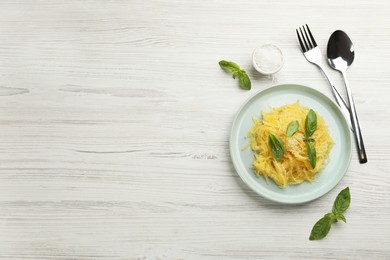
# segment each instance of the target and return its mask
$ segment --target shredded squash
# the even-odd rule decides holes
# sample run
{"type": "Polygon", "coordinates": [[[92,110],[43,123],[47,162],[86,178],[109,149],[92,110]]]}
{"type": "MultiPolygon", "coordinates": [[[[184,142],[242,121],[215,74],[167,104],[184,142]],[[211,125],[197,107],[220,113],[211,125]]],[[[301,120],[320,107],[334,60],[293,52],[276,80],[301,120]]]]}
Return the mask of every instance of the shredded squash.
{"type": "Polygon", "coordinates": [[[323,118],[317,114],[317,127],[312,137],[314,140],[314,146],[316,151],[317,161],[315,168],[313,169],[308,159],[307,150],[307,144],[304,139],[305,135],[305,121],[309,108],[301,106],[298,100],[296,103],[290,104],[277,108],[271,108],[270,112],[262,111],[262,119],[257,119],[253,117],[253,125],[248,134],[250,140],[249,144],[254,153],[253,169],[257,176],[263,175],[266,180],[272,179],[279,187],[283,188],[287,185],[299,184],[305,181],[312,182],[315,178],[316,174],[322,170],[327,161],[333,142],[323,118]],[[271,134],[278,136],[284,145],[284,155],[279,163],[274,159],[268,143],[268,136],[271,134]],[[286,137],[286,129],[289,123],[295,120],[299,121],[299,130],[291,137],[286,137]]]}

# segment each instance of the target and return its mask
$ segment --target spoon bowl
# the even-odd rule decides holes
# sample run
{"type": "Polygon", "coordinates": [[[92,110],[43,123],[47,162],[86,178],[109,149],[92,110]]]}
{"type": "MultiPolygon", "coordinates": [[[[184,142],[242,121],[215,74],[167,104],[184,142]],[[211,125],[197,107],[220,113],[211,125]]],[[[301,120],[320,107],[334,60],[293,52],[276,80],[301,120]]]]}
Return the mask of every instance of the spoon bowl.
{"type": "Polygon", "coordinates": [[[327,51],[328,61],[330,65],[333,69],[339,70],[343,68],[347,69],[354,61],[355,54],[352,41],[346,33],[340,30],[336,30],[338,31],[333,32],[328,42],[327,51]]]}

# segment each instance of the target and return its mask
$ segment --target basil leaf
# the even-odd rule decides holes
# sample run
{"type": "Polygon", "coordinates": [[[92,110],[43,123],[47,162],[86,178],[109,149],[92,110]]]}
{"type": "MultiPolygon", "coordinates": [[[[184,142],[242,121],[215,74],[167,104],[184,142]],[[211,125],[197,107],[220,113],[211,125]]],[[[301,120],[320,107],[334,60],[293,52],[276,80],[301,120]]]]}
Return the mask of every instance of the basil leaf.
{"type": "Polygon", "coordinates": [[[337,220],[335,215],[331,212],[326,214],[325,215],[325,216],[330,217],[332,221],[332,222],[336,222],[337,220]]]}
{"type": "Polygon", "coordinates": [[[232,75],[234,79],[237,77],[238,77],[239,81],[239,86],[244,89],[246,90],[250,90],[251,88],[251,82],[249,77],[244,70],[240,70],[242,69],[235,63],[230,61],[222,60],[218,62],[221,68],[232,72],[234,74],[232,75]]]}
{"type": "Polygon", "coordinates": [[[328,213],[324,216],[327,216],[331,218],[333,222],[338,222],[336,221],[341,220],[346,223],[346,219],[344,215],[341,213],[336,213],[336,214],[332,212],[328,213]]]}
{"type": "Polygon", "coordinates": [[[306,137],[309,137],[313,135],[317,127],[317,117],[315,112],[311,109],[310,109],[306,117],[305,124],[305,133],[306,137]]]}
{"type": "Polygon", "coordinates": [[[328,233],[330,229],[333,222],[331,218],[329,216],[325,215],[325,216],[316,222],[313,227],[310,235],[309,240],[318,240],[324,238],[328,233]]]}
{"type": "Polygon", "coordinates": [[[336,214],[335,216],[337,220],[341,220],[346,223],[346,219],[344,215],[341,213],[336,214]]]}
{"type": "Polygon", "coordinates": [[[239,83],[240,87],[246,90],[250,90],[251,88],[251,82],[249,77],[244,70],[240,70],[239,74],[238,75],[239,79],[239,83]]]}
{"type": "Polygon", "coordinates": [[[341,214],[346,210],[347,210],[350,204],[351,199],[350,196],[349,187],[347,187],[341,191],[336,198],[334,202],[332,211],[336,216],[337,214],[341,214]]]}
{"type": "Polygon", "coordinates": [[[326,236],[330,229],[332,223],[336,222],[340,220],[346,223],[346,218],[342,213],[349,207],[350,203],[350,198],[349,187],[347,187],[338,194],[334,203],[333,207],[332,212],[327,213],[323,218],[316,222],[312,229],[309,239],[314,240],[321,239],[326,236]]]}
{"type": "Polygon", "coordinates": [[[304,141],[307,142],[313,142],[316,141],[312,138],[308,137],[304,137],[304,141]]]}
{"type": "Polygon", "coordinates": [[[299,123],[296,119],[295,121],[290,122],[287,127],[286,133],[287,137],[292,137],[297,131],[299,127],[299,123]]]}
{"type": "Polygon", "coordinates": [[[308,158],[311,165],[313,169],[315,168],[316,164],[316,151],[313,143],[312,142],[308,142],[307,144],[307,148],[308,158]]]}
{"type": "Polygon", "coordinates": [[[228,70],[232,72],[239,71],[240,69],[240,68],[236,63],[224,60],[220,60],[222,61],[219,61],[219,64],[221,68],[228,70]]]}
{"type": "Polygon", "coordinates": [[[282,158],[284,154],[284,147],[282,142],[279,138],[272,134],[270,134],[268,138],[268,142],[273,156],[274,158],[277,162],[281,161],[282,158]]]}

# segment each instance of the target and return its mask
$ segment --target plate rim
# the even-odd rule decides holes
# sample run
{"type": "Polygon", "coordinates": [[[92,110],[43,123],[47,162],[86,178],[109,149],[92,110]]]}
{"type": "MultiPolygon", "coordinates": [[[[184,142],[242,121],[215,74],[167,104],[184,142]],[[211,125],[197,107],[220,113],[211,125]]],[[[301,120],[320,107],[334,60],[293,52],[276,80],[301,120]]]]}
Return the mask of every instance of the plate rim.
{"type": "Polygon", "coordinates": [[[267,200],[283,204],[301,204],[309,202],[317,199],[323,196],[335,188],[338,184],[344,177],[348,170],[351,162],[352,154],[352,134],[346,116],[342,112],[338,105],[330,98],[318,90],[311,87],[299,84],[291,83],[282,84],[274,85],[270,87],[258,91],[244,101],[242,105],[239,108],[235,115],[230,129],[229,142],[229,147],[230,155],[234,168],[236,172],[240,177],[243,182],[254,192],[267,200]],[[259,95],[274,91],[280,88],[286,87],[289,86],[302,89],[308,89],[313,92],[321,98],[329,102],[336,109],[343,119],[343,124],[344,122],[347,130],[348,128],[347,134],[349,137],[349,141],[350,145],[347,147],[349,154],[344,170],[340,177],[336,182],[323,192],[315,196],[305,199],[297,200],[293,201],[289,200],[277,199],[260,192],[256,186],[249,179],[251,178],[245,173],[241,173],[238,164],[240,159],[235,154],[233,150],[234,129],[237,125],[237,121],[244,108],[254,99],[259,95]]]}

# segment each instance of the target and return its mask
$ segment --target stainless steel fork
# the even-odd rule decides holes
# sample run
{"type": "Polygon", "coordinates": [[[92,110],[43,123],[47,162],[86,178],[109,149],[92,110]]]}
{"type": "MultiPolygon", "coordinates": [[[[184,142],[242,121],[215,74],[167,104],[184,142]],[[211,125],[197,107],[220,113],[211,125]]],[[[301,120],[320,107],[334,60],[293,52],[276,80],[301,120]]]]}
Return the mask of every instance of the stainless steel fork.
{"type": "Polygon", "coordinates": [[[349,107],[345,101],[342,97],[337,89],[324,69],[322,61],[322,55],[320,50],[317,46],[316,42],[307,24],[303,26],[296,30],[297,36],[304,55],[307,60],[311,63],[315,65],[320,68],[323,73],[331,86],[334,95],[338,104],[345,116],[349,121],[350,117],[350,111],[349,107]]]}

